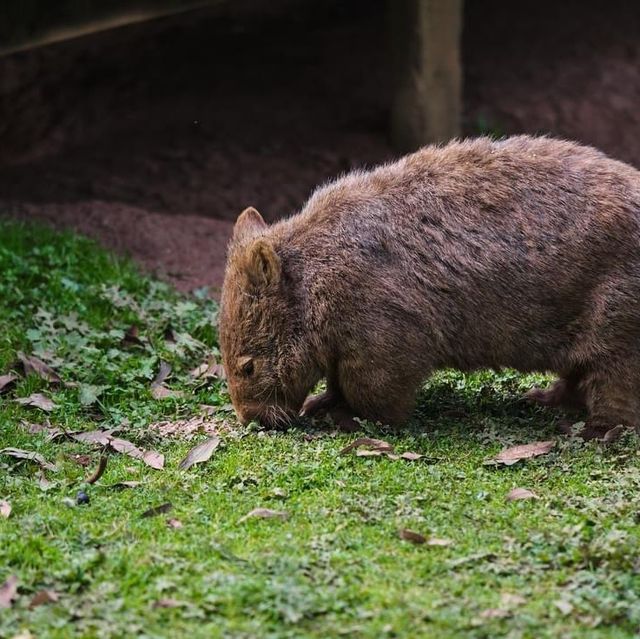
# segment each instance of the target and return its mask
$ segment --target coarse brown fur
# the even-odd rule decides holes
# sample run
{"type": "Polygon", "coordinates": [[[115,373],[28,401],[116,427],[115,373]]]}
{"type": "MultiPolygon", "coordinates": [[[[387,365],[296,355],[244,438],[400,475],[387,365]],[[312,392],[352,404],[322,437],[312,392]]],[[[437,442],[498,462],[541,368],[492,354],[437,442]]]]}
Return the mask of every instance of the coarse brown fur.
{"type": "Polygon", "coordinates": [[[638,426],[640,391],[640,172],[591,148],[549,138],[520,136],[498,141],[483,138],[429,147],[369,172],[355,171],[316,191],[299,214],[268,227],[254,208],[240,215],[229,250],[220,321],[221,346],[232,398],[241,420],[257,418],[272,425],[297,415],[313,385],[326,376],[328,392],[304,405],[307,414],[340,409],[368,419],[397,424],[409,417],[421,382],[436,368],[451,367],[467,371],[483,367],[511,367],[521,371],[553,371],[560,379],[546,391],[535,389],[530,398],[552,406],[587,407],[586,437],[601,436],[616,424],[638,426]]]}

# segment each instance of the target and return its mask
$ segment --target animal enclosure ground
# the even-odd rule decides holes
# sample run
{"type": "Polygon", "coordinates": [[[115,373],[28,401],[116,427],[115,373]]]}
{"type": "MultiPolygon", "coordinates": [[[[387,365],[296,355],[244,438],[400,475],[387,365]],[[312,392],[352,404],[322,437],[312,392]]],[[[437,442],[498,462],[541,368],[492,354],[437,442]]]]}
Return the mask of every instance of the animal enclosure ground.
{"type": "Polygon", "coordinates": [[[640,454],[635,434],[607,447],[556,436],[557,414],[521,403],[520,394],[540,377],[504,373],[439,373],[425,384],[413,425],[400,433],[363,423],[363,433],[424,456],[416,460],[339,453],[355,437],[301,427],[279,434],[236,425],[216,362],[215,304],[201,292],[185,298],[80,238],[2,222],[0,234],[0,375],[15,374],[15,380],[0,379],[0,607],[0,636],[77,637],[168,636],[217,637],[633,637],[640,631],[640,454]],[[549,453],[505,467],[483,463],[508,446],[542,440],[556,442],[549,453]],[[149,452],[142,460],[129,445],[112,443],[110,448],[77,440],[75,432],[119,428],[113,435],[149,452]],[[193,447],[216,433],[221,442],[207,461],[181,471],[179,463],[193,447]],[[181,439],[170,432],[189,419],[209,431],[181,439]],[[538,499],[506,500],[515,487],[532,491],[538,499]],[[6,453],[8,447],[42,455],[26,461],[6,453]],[[89,485],[103,455],[107,460],[102,476],[89,485]],[[27,397],[45,409],[16,402],[27,397]]]}

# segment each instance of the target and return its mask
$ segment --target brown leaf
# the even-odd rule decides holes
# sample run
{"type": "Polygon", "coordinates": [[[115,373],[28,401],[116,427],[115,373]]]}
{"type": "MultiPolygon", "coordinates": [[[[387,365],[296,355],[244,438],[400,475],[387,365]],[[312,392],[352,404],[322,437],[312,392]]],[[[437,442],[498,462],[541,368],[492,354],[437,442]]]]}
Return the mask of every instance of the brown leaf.
{"type": "Polygon", "coordinates": [[[414,531],[407,529],[402,529],[398,532],[401,539],[408,541],[414,544],[423,544],[427,542],[427,538],[423,535],[414,531]]]}
{"type": "Polygon", "coordinates": [[[516,593],[505,592],[501,594],[501,602],[503,606],[508,607],[514,607],[526,604],[526,598],[516,593]]]}
{"type": "Polygon", "coordinates": [[[4,389],[9,387],[17,378],[17,376],[11,373],[0,376],[0,393],[2,393],[4,389]]]}
{"type": "Polygon", "coordinates": [[[180,469],[185,470],[198,463],[202,463],[208,461],[213,453],[218,447],[221,441],[219,437],[213,436],[191,449],[185,458],[180,462],[179,467],[180,469]]]}
{"type": "Polygon", "coordinates": [[[164,466],[164,455],[153,451],[144,450],[137,447],[129,441],[119,438],[113,436],[113,431],[105,431],[98,430],[94,431],[87,431],[73,434],[73,438],[80,442],[91,443],[111,448],[116,451],[141,460],[146,464],[151,467],[158,470],[162,470],[164,466]]]}
{"type": "Polygon", "coordinates": [[[205,362],[204,362],[197,367],[190,371],[190,376],[195,379],[201,378],[202,379],[215,378],[224,379],[225,377],[224,369],[222,365],[217,363],[215,356],[210,355],[205,362]]]}
{"type": "Polygon", "coordinates": [[[53,471],[57,471],[57,467],[53,464],[47,461],[41,454],[31,451],[9,447],[0,450],[0,454],[7,455],[16,458],[34,462],[40,465],[41,468],[53,471]]]}
{"type": "Polygon", "coordinates": [[[180,520],[173,518],[171,518],[167,520],[167,524],[170,528],[179,529],[177,528],[182,528],[183,526],[182,522],[180,520]]]}
{"type": "Polygon", "coordinates": [[[410,461],[415,461],[424,458],[424,455],[409,451],[406,451],[401,454],[386,453],[389,459],[396,460],[402,459],[410,461]]]}
{"type": "Polygon", "coordinates": [[[185,393],[182,391],[174,390],[170,389],[163,385],[157,386],[152,386],[150,391],[153,398],[159,400],[170,398],[181,398],[185,396],[185,393]]]}
{"type": "Polygon", "coordinates": [[[85,467],[89,466],[92,462],[92,458],[90,455],[82,454],[75,454],[68,457],[80,466],[85,467]]]}
{"type": "Polygon", "coordinates": [[[139,481],[124,480],[126,481],[117,482],[109,487],[119,489],[130,488],[134,488],[139,486],[143,483],[139,481]]]}
{"type": "Polygon", "coordinates": [[[12,508],[9,502],[5,500],[0,500],[0,516],[4,518],[8,518],[9,517],[12,510],[12,508]]]}
{"type": "Polygon", "coordinates": [[[190,439],[195,435],[201,433],[211,436],[216,435],[218,431],[218,420],[207,419],[198,416],[188,419],[173,421],[166,421],[150,424],[149,429],[156,430],[161,437],[178,437],[182,439],[190,439]]]}
{"type": "Polygon", "coordinates": [[[38,485],[41,490],[44,491],[48,490],[54,486],[55,486],[55,482],[52,482],[47,479],[43,470],[40,470],[40,473],[38,481],[38,485]]]}
{"type": "Polygon", "coordinates": [[[441,538],[429,538],[426,543],[430,546],[434,546],[445,547],[453,545],[453,541],[449,539],[441,538]]]}
{"type": "Polygon", "coordinates": [[[340,451],[340,454],[345,454],[358,449],[364,447],[372,451],[379,451],[380,454],[387,453],[393,453],[394,449],[392,445],[382,440],[365,437],[357,438],[357,439],[345,447],[340,451]]]}
{"type": "Polygon", "coordinates": [[[525,500],[532,499],[539,499],[538,495],[532,491],[528,489],[524,488],[513,488],[509,493],[506,498],[507,501],[525,500]]]}
{"type": "Polygon", "coordinates": [[[505,465],[512,465],[523,459],[528,459],[537,456],[549,453],[555,445],[555,441],[540,441],[533,443],[511,447],[500,452],[494,459],[489,461],[505,465]]]}
{"type": "Polygon", "coordinates": [[[34,393],[27,397],[15,399],[14,401],[24,406],[36,407],[48,412],[52,411],[57,407],[51,399],[40,393],[34,393]]]}
{"type": "Polygon", "coordinates": [[[46,381],[55,384],[62,384],[62,380],[54,370],[44,362],[38,358],[32,355],[28,356],[21,352],[18,352],[17,355],[24,369],[25,375],[34,374],[46,381]]]}
{"type": "Polygon", "coordinates": [[[290,515],[285,511],[278,511],[265,508],[256,508],[240,518],[239,523],[241,523],[251,518],[256,518],[267,519],[274,518],[287,519],[290,515]]]}
{"type": "Polygon", "coordinates": [[[144,346],[145,344],[143,340],[139,336],[139,328],[135,325],[131,325],[126,331],[123,339],[122,340],[122,344],[125,345],[144,346]]]}
{"type": "Polygon", "coordinates": [[[153,507],[149,509],[142,513],[141,518],[147,518],[152,517],[169,512],[173,507],[173,506],[169,501],[158,506],[153,507]]]}
{"type": "Polygon", "coordinates": [[[177,607],[186,606],[187,603],[175,599],[169,598],[163,598],[153,603],[153,608],[173,608],[177,607]]]}
{"type": "Polygon", "coordinates": [[[507,610],[496,608],[488,609],[483,611],[480,615],[481,618],[486,619],[498,619],[510,617],[512,613],[507,610]]]}
{"type": "Polygon", "coordinates": [[[559,600],[553,603],[562,614],[566,616],[572,613],[574,609],[573,605],[569,602],[565,600],[559,600]]]}
{"type": "Polygon", "coordinates": [[[46,604],[57,603],[59,599],[59,595],[55,591],[51,590],[43,590],[35,594],[30,602],[29,607],[30,609],[46,604]]]}
{"type": "Polygon", "coordinates": [[[0,608],[10,608],[17,593],[18,581],[18,577],[12,574],[0,587],[0,608]]]}

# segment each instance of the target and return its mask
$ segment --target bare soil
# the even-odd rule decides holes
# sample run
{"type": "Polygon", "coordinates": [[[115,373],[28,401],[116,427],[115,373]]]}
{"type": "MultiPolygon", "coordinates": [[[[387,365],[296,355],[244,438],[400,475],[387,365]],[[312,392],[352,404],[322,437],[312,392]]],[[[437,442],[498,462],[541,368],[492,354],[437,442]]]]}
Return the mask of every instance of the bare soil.
{"type": "MultiPolygon", "coordinates": [[[[296,211],[316,185],[351,168],[376,164],[396,156],[386,135],[392,88],[383,1],[311,4],[284,2],[269,9],[230,17],[207,10],[111,31],[0,59],[0,210],[14,217],[33,219],[79,231],[126,255],[185,290],[204,285],[219,287],[233,218],[247,205],[254,205],[271,221],[296,211]]],[[[610,2],[467,0],[463,44],[465,68],[465,134],[543,132],[585,141],[639,167],[640,163],[640,4],[614,0],[610,2]]]]}

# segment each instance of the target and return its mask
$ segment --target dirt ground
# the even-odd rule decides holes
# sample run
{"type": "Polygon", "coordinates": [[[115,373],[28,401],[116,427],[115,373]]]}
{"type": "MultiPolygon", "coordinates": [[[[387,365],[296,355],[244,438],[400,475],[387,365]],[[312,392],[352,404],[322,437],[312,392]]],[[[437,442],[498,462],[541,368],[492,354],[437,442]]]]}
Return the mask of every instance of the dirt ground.
{"type": "MultiPolygon", "coordinates": [[[[112,249],[132,256],[147,270],[168,279],[184,290],[204,285],[220,286],[226,246],[233,220],[245,206],[254,205],[271,221],[298,209],[316,185],[353,167],[372,165],[395,156],[386,134],[392,83],[386,34],[386,19],[383,0],[353,0],[348,3],[323,2],[301,10],[299,3],[283,14],[272,8],[269,15],[220,16],[208,10],[117,30],[0,59],[0,209],[13,217],[34,219],[84,232],[112,249]]],[[[465,71],[465,134],[474,134],[489,129],[498,133],[547,132],[591,143],[617,157],[640,167],[640,5],[619,0],[583,2],[466,0],[463,46],[465,71]]]]}

